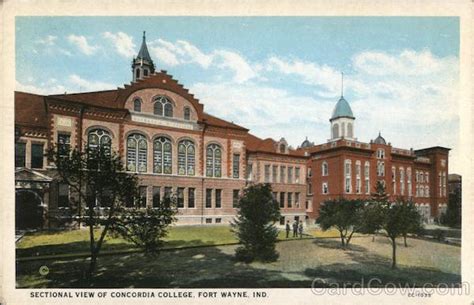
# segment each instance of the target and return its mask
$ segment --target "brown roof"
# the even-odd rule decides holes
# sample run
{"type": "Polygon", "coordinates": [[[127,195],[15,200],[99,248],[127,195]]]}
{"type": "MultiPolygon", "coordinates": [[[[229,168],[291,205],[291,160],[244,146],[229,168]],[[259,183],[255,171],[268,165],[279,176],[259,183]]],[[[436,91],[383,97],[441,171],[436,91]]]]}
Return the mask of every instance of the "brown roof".
{"type": "Polygon", "coordinates": [[[246,139],[246,144],[247,150],[254,152],[259,152],[275,154],[285,156],[304,157],[304,151],[299,150],[289,149],[289,154],[284,154],[280,153],[275,149],[276,141],[270,138],[265,139],[261,139],[249,133],[246,139]]]}
{"type": "Polygon", "coordinates": [[[227,128],[238,129],[245,131],[248,131],[248,129],[228,121],[218,118],[207,113],[203,112],[202,119],[203,122],[210,125],[214,126],[227,128]]]}
{"type": "Polygon", "coordinates": [[[111,108],[121,108],[122,105],[118,105],[116,102],[117,94],[117,89],[115,90],[111,90],[91,92],[79,93],[67,94],[49,95],[48,97],[56,98],[69,101],[82,103],[93,106],[111,108]]]}
{"type": "Polygon", "coordinates": [[[44,96],[28,93],[15,91],[15,124],[34,127],[38,127],[47,128],[47,118],[45,105],[44,100],[44,96]]]}

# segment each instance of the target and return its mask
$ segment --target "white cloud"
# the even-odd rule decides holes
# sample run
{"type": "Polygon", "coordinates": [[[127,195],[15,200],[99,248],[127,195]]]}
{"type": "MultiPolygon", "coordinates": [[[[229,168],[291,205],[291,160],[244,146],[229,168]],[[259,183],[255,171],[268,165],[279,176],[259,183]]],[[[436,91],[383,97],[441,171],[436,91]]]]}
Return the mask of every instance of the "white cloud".
{"type": "Polygon", "coordinates": [[[43,95],[59,94],[77,92],[98,91],[118,88],[115,85],[104,82],[87,80],[76,74],[72,74],[60,81],[54,78],[50,78],[42,81],[37,80],[31,77],[25,82],[16,81],[16,86],[15,90],[43,95]]]}
{"type": "Polygon", "coordinates": [[[36,42],[38,44],[48,46],[54,46],[58,36],[48,35],[43,38],[38,39],[36,42]]]}
{"type": "Polygon", "coordinates": [[[32,53],[34,54],[38,54],[42,53],[50,55],[57,55],[57,53],[62,54],[60,55],[72,56],[72,53],[56,44],[57,38],[57,36],[51,35],[46,35],[46,36],[35,41],[35,43],[36,47],[32,48],[32,53]]]}
{"type": "Polygon", "coordinates": [[[62,85],[56,83],[52,79],[38,85],[33,84],[29,83],[24,83],[17,81],[16,82],[15,90],[24,92],[37,94],[41,95],[56,94],[61,94],[67,91],[66,87],[62,85]]]}
{"type": "Polygon", "coordinates": [[[258,76],[257,73],[247,61],[243,57],[238,54],[234,52],[222,50],[219,50],[214,52],[216,58],[217,66],[221,69],[229,69],[234,73],[233,80],[238,83],[243,83],[258,76]]]}
{"type": "Polygon", "coordinates": [[[98,91],[112,89],[116,89],[117,87],[118,86],[112,84],[98,81],[90,81],[82,78],[78,75],[77,74],[73,74],[68,77],[68,80],[71,84],[73,89],[77,89],[75,91],[81,92],[92,91],[98,91]]]}
{"type": "Polygon", "coordinates": [[[72,34],[67,37],[67,38],[69,42],[77,47],[80,51],[86,55],[91,55],[95,53],[98,49],[98,48],[99,47],[90,45],[85,36],[72,34]]]}
{"type": "Polygon", "coordinates": [[[133,38],[125,33],[121,32],[114,33],[108,32],[104,32],[102,36],[111,42],[112,42],[117,53],[124,57],[131,58],[136,55],[137,49],[136,51],[136,46],[133,42],[133,38]]]}

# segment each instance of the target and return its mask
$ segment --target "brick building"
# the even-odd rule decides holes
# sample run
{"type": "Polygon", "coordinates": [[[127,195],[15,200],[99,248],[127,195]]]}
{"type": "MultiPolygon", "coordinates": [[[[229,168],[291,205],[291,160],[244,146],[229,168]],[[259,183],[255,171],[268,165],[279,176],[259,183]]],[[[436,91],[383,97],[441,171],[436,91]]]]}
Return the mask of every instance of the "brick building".
{"type": "Polygon", "coordinates": [[[106,145],[119,153],[129,171],[140,175],[141,204],[152,207],[158,205],[164,197],[177,194],[179,211],[178,224],[224,224],[232,220],[235,214],[235,205],[243,188],[250,183],[270,183],[283,215],[281,220],[306,219],[311,221],[317,217],[320,204],[331,197],[368,198],[377,180],[383,180],[392,199],[400,196],[413,200],[429,220],[446,207],[446,181],[448,173],[448,148],[434,147],[415,151],[394,148],[380,136],[369,143],[358,142],[355,136],[355,118],[347,101],[341,97],[331,118],[331,138],[327,143],[315,145],[307,140],[297,149],[292,149],[285,140],[261,139],[251,134],[246,128],[210,115],[204,111],[204,105],[166,71],[156,71],[144,38],[138,56],[132,60],[132,82],[114,90],[45,96],[15,91],[15,160],[16,228],[32,228],[60,226],[70,213],[69,188],[55,180],[54,167],[46,161],[43,153],[53,144],[72,147],[88,145],[106,145]]]}

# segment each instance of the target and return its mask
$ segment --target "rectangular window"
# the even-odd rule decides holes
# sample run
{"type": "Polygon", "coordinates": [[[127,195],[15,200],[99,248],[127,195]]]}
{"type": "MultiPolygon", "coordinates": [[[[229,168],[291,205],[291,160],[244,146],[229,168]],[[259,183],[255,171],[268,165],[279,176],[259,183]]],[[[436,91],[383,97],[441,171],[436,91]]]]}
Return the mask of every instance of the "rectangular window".
{"type": "Polygon", "coordinates": [[[356,164],[356,176],[360,176],[361,174],[361,165],[359,161],[357,161],[356,164]]]}
{"type": "Polygon", "coordinates": [[[240,176],[240,154],[233,154],[233,178],[239,178],[240,176]]]}
{"type": "Polygon", "coordinates": [[[217,208],[221,208],[222,204],[222,190],[220,189],[216,189],[215,192],[215,207],[217,208]]]}
{"type": "Polygon", "coordinates": [[[43,144],[32,144],[31,149],[32,149],[31,154],[31,167],[34,168],[43,168],[43,161],[44,157],[43,144]]]}
{"type": "Polygon", "coordinates": [[[297,167],[295,169],[295,183],[300,183],[300,169],[301,168],[297,167]]]}
{"type": "Polygon", "coordinates": [[[253,168],[251,163],[250,162],[247,166],[247,180],[252,181],[253,179],[253,168]]]}
{"type": "Polygon", "coordinates": [[[280,200],[279,202],[280,208],[284,208],[285,204],[285,194],[286,193],[282,192],[280,194],[280,200]]]}
{"type": "Polygon", "coordinates": [[[270,165],[265,165],[264,168],[264,180],[266,183],[270,182],[270,165]]]}
{"type": "Polygon", "coordinates": [[[216,224],[218,224],[222,222],[221,218],[216,218],[215,221],[216,224]]]}
{"type": "Polygon", "coordinates": [[[295,204],[298,209],[300,206],[300,193],[298,192],[296,193],[295,194],[295,204]]]}
{"type": "Polygon", "coordinates": [[[370,190],[370,183],[368,178],[366,178],[365,181],[365,193],[368,194],[369,194],[370,190]]]}
{"type": "Polygon", "coordinates": [[[212,206],[212,189],[206,189],[206,203],[205,207],[207,208],[211,208],[212,206]]]}
{"type": "Polygon", "coordinates": [[[287,196],[288,208],[292,208],[292,205],[293,193],[288,193],[287,196]]]}
{"type": "Polygon", "coordinates": [[[153,208],[158,208],[160,205],[161,198],[160,197],[160,187],[153,186],[153,196],[152,201],[153,208]]]}
{"type": "Polygon", "coordinates": [[[195,188],[188,188],[188,208],[194,208],[195,206],[195,188]]]}
{"type": "Polygon", "coordinates": [[[68,184],[60,183],[58,186],[58,207],[62,208],[70,206],[69,205],[69,186],[68,184]]]}
{"type": "Polygon", "coordinates": [[[328,194],[328,183],[326,182],[325,181],[322,185],[322,193],[324,194],[328,194]]]}
{"type": "Polygon", "coordinates": [[[206,218],[205,220],[206,224],[211,224],[212,222],[212,218],[206,218]]]}
{"type": "Polygon", "coordinates": [[[147,200],[147,186],[140,186],[139,189],[139,207],[142,208],[146,208],[147,200]]]}
{"type": "Polygon", "coordinates": [[[314,194],[313,193],[312,187],[312,183],[310,180],[308,183],[308,195],[314,194]]]}
{"type": "Polygon", "coordinates": [[[15,167],[25,167],[26,153],[26,143],[15,143],[15,167]]]}
{"type": "Polygon", "coordinates": [[[178,187],[177,190],[177,207],[180,208],[184,208],[184,188],[180,187],[178,187]]]}
{"type": "Polygon", "coordinates": [[[287,183],[293,183],[293,167],[288,167],[288,178],[287,183]]]}
{"type": "Polygon", "coordinates": [[[66,156],[69,154],[70,148],[70,136],[71,135],[58,133],[57,141],[57,145],[58,155],[61,156],[66,156]]]}
{"type": "Polygon", "coordinates": [[[172,187],[165,187],[164,192],[164,198],[165,200],[169,200],[171,197],[172,191],[172,187]]]}
{"type": "Polygon", "coordinates": [[[278,167],[277,165],[273,165],[272,168],[272,182],[274,183],[278,183],[278,167]]]}
{"type": "Polygon", "coordinates": [[[350,193],[351,191],[351,178],[346,178],[345,181],[345,191],[346,193],[350,193]]]}
{"type": "Polygon", "coordinates": [[[284,166],[280,166],[280,183],[285,183],[286,167],[284,166]]]}
{"type": "Polygon", "coordinates": [[[233,208],[237,208],[238,207],[239,197],[239,190],[237,189],[235,190],[233,190],[233,208]]]}
{"type": "Polygon", "coordinates": [[[356,193],[359,194],[361,193],[361,180],[358,176],[356,179],[356,193]]]}

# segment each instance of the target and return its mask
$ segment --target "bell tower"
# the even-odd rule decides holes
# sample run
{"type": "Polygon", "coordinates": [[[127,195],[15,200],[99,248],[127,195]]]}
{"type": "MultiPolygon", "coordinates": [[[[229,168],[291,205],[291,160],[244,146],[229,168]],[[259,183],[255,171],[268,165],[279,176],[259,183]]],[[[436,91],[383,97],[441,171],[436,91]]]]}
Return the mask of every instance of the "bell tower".
{"type": "Polygon", "coordinates": [[[353,114],[352,110],[348,102],[344,99],[343,94],[343,73],[341,73],[341,96],[336,105],[333,111],[332,115],[330,119],[331,125],[331,134],[330,141],[334,141],[342,138],[350,140],[356,140],[354,129],[355,131],[354,124],[355,118],[353,114]]]}
{"type": "Polygon", "coordinates": [[[131,65],[133,77],[133,81],[137,81],[139,79],[146,77],[155,72],[155,67],[147,48],[146,41],[145,30],[143,33],[143,38],[141,46],[138,54],[136,58],[133,58],[132,65],[131,65]]]}

